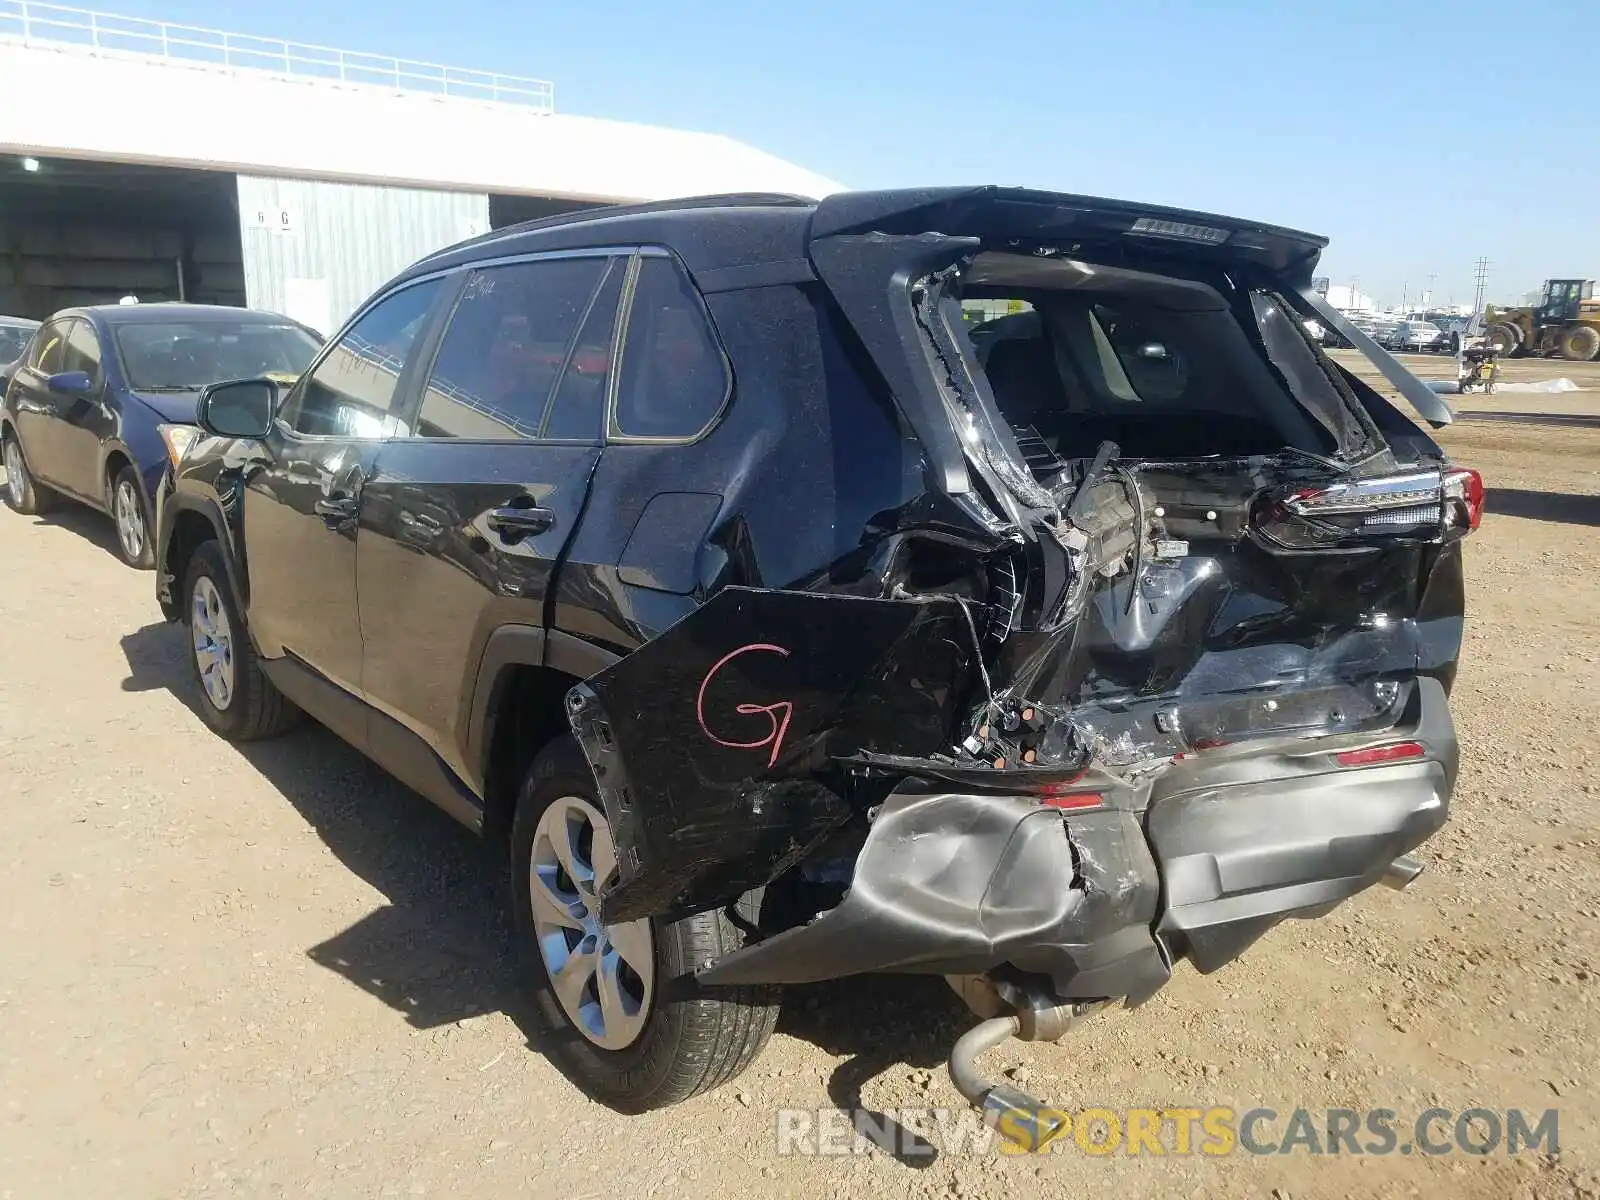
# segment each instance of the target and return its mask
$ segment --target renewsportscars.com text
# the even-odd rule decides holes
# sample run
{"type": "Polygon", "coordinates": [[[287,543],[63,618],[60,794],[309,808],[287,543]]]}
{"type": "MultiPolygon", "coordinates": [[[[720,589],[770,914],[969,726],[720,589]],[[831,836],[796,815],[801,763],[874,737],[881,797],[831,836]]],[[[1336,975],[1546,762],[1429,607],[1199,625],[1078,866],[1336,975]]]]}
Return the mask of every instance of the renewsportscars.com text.
{"type": "Polygon", "coordinates": [[[1529,1152],[1553,1154],[1559,1151],[1559,1111],[1476,1107],[1458,1111],[1430,1107],[1410,1117],[1390,1109],[1158,1108],[1115,1109],[1092,1107],[1075,1110],[1039,1109],[1039,1124],[1059,1127],[1059,1133],[1044,1147],[1031,1151],[1021,1128],[993,1130],[971,1109],[909,1108],[885,1110],[779,1109],[775,1116],[775,1148],[780,1156],[845,1156],[881,1151],[904,1157],[940,1153],[961,1154],[1064,1152],[1091,1155],[1210,1156],[1249,1155],[1513,1155],[1529,1152]]]}

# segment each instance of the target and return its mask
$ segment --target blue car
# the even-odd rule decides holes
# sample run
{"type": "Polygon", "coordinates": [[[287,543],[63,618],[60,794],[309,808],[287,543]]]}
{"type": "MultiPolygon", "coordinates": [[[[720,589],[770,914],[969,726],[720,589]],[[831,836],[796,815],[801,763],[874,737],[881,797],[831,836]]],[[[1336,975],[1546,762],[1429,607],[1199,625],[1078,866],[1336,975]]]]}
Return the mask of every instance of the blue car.
{"type": "Polygon", "coordinates": [[[281,315],[229,307],[163,303],[95,306],[62,310],[37,329],[13,368],[0,411],[0,430],[6,474],[5,501],[15,512],[41,513],[65,496],[113,516],[120,556],[131,566],[148,570],[153,564],[154,497],[162,477],[200,433],[195,423],[199,393],[207,384],[228,379],[270,377],[292,380],[304,369],[321,344],[319,335],[281,315]]]}

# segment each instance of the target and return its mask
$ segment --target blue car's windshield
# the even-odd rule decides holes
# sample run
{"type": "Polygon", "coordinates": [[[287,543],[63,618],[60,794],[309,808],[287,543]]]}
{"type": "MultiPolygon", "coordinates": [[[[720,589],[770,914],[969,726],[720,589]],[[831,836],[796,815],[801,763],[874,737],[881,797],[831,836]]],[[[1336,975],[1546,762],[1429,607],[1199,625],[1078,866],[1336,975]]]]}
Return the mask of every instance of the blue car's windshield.
{"type": "Polygon", "coordinates": [[[117,327],[115,335],[127,383],[137,391],[196,391],[213,382],[275,374],[297,375],[306,367],[320,345],[313,336],[296,326],[211,321],[194,323],[140,323],[117,327]]]}

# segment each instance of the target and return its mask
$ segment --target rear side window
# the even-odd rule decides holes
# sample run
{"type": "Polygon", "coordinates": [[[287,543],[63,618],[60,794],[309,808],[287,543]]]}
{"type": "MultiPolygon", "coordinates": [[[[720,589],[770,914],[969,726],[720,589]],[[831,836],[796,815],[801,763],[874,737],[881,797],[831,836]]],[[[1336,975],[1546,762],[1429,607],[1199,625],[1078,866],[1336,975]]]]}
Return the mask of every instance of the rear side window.
{"type": "Polygon", "coordinates": [[[380,438],[386,435],[386,420],[393,409],[399,378],[422,330],[442,280],[434,279],[407,288],[376,303],[344,334],[295,393],[281,417],[294,430],[307,435],[380,438]]]}
{"type": "Polygon", "coordinates": [[[672,258],[643,257],[628,319],[613,436],[672,439],[689,439],[703,432],[720,412],[728,392],[728,372],[699,296],[682,268],[672,258]]]}
{"type": "Polygon", "coordinates": [[[597,438],[611,358],[610,346],[623,265],[613,258],[597,256],[541,260],[475,270],[467,281],[437,353],[423,397],[416,432],[419,436],[495,440],[549,437],[597,438]]]}
{"type": "Polygon", "coordinates": [[[47,323],[40,331],[34,343],[30,357],[29,366],[42,374],[49,375],[61,372],[65,349],[66,337],[70,323],[65,321],[47,323]]]}

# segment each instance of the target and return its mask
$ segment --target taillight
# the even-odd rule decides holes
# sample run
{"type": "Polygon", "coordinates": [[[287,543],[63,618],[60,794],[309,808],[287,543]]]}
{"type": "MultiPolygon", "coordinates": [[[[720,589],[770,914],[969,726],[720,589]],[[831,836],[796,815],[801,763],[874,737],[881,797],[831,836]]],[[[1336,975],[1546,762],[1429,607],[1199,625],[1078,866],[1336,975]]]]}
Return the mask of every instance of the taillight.
{"type": "Polygon", "coordinates": [[[1482,477],[1477,471],[1469,468],[1453,468],[1443,476],[1443,494],[1449,510],[1448,516],[1456,525],[1470,532],[1480,527],[1484,509],[1485,489],[1482,477]]]}
{"type": "Polygon", "coordinates": [[[1427,471],[1364,479],[1344,480],[1325,486],[1263,496],[1254,508],[1252,524],[1269,541],[1290,550],[1322,549],[1379,536],[1409,536],[1436,539],[1448,528],[1476,528],[1482,514],[1482,481],[1476,472],[1462,468],[1447,472],[1427,471]]]}
{"type": "Polygon", "coordinates": [[[1414,741],[1409,741],[1337,753],[1335,757],[1339,765],[1346,768],[1365,767],[1415,759],[1424,757],[1426,752],[1422,745],[1414,741]]]}

